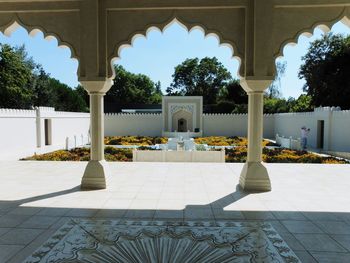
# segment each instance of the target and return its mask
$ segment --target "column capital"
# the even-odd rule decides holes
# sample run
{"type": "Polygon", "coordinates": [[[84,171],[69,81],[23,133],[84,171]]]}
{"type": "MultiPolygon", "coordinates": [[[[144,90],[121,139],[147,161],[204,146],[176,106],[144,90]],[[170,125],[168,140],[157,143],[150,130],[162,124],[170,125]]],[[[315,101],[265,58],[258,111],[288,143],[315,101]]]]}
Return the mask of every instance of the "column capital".
{"type": "Polygon", "coordinates": [[[275,78],[271,76],[259,77],[253,77],[255,76],[251,77],[241,78],[240,83],[242,87],[248,94],[251,93],[262,93],[270,86],[274,79],[275,78]]]}
{"type": "Polygon", "coordinates": [[[113,80],[109,79],[104,79],[106,80],[81,80],[80,82],[81,84],[88,93],[92,95],[95,94],[99,94],[103,95],[111,88],[113,84],[113,80]]]}

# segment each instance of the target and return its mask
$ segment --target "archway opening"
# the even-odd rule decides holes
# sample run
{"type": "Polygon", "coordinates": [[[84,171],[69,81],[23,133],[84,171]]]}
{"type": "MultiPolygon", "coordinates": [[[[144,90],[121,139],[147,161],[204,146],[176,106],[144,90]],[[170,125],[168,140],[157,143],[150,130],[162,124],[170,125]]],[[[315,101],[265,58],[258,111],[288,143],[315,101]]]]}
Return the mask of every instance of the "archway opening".
{"type": "MultiPolygon", "coordinates": [[[[297,142],[298,138],[307,138],[307,149],[314,149],[334,154],[334,152],[350,151],[350,145],[345,142],[348,136],[345,131],[350,129],[346,124],[350,118],[346,111],[350,108],[350,103],[343,103],[350,99],[348,91],[348,73],[350,56],[346,55],[349,49],[350,29],[349,19],[345,17],[339,21],[323,24],[319,24],[307,30],[301,31],[295,39],[283,47],[283,56],[276,59],[277,70],[280,74],[274,84],[275,91],[269,95],[278,94],[267,99],[270,108],[264,108],[268,112],[272,110],[278,113],[285,113],[282,118],[275,118],[275,134],[281,142],[291,140],[297,142]],[[275,108],[271,107],[274,100],[275,108]]],[[[299,149],[302,145],[286,143],[288,147],[299,149]]]]}
{"type": "Polygon", "coordinates": [[[80,146],[84,146],[89,143],[89,113],[88,102],[83,99],[84,90],[79,85],[77,74],[78,70],[78,60],[75,55],[74,50],[69,44],[62,42],[59,36],[48,34],[35,27],[29,27],[19,22],[14,22],[0,33],[0,126],[3,127],[0,140],[1,147],[0,152],[0,160],[17,160],[37,154],[45,153],[61,149],[69,149],[80,146]]]}
{"type": "MultiPolygon", "coordinates": [[[[131,131],[117,131],[124,135],[142,135],[162,136],[162,131],[169,132],[179,131],[179,123],[170,114],[176,103],[179,107],[186,108],[193,107],[192,117],[187,119],[185,130],[201,135],[203,128],[202,122],[203,114],[220,113],[231,114],[237,106],[247,102],[246,94],[240,86],[239,81],[240,60],[233,45],[222,43],[219,36],[212,33],[208,33],[202,28],[198,26],[189,28],[175,19],[162,29],[154,27],[149,28],[144,35],[135,35],[130,44],[119,47],[118,56],[112,61],[115,72],[114,85],[105,97],[105,112],[110,113],[126,112],[141,113],[162,113],[164,117],[162,126],[155,124],[154,129],[142,131],[138,130],[130,134],[131,131]],[[183,98],[199,96],[203,98],[203,102],[186,100],[182,101],[178,100],[165,105],[162,98],[167,96],[183,98]]],[[[112,128],[106,131],[106,136],[112,136],[117,133],[112,128]]],[[[140,125],[145,127],[149,125],[144,123],[140,125]]],[[[133,124],[125,123],[125,127],[133,124]]],[[[240,134],[246,134],[244,130],[240,134]]]]}

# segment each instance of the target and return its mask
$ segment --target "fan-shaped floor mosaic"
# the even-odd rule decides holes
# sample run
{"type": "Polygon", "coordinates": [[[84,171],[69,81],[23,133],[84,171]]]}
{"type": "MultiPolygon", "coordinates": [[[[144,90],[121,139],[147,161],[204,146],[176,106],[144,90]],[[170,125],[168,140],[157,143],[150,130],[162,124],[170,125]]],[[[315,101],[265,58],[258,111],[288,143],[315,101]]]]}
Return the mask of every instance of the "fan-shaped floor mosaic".
{"type": "Polygon", "coordinates": [[[192,263],[205,262],[216,263],[233,262],[237,263],[250,262],[294,262],[300,262],[296,256],[270,224],[264,223],[216,222],[218,223],[201,222],[128,221],[98,220],[72,220],[65,225],[29,258],[24,262],[115,262],[119,263],[144,262],[176,262],[181,263],[185,262],[192,263]]]}

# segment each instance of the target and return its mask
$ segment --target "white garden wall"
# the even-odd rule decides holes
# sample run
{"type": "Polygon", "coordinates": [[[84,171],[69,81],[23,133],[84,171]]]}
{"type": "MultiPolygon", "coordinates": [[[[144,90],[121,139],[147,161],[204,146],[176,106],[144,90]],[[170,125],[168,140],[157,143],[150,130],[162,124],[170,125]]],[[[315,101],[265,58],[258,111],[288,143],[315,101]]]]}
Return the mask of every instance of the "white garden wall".
{"type": "MultiPolygon", "coordinates": [[[[264,114],[264,138],[274,139],[277,135],[290,139],[290,137],[296,140],[300,138],[302,125],[311,129],[308,139],[308,146],[311,148],[318,148],[318,139],[320,131],[319,122],[324,121],[324,132],[323,149],[327,151],[345,151],[350,152],[350,111],[342,111],[338,108],[332,107],[326,107],[322,108],[317,108],[314,112],[300,113],[264,114]]],[[[105,114],[105,136],[113,136],[117,135],[124,136],[128,135],[161,136],[162,132],[162,114],[105,114]]],[[[247,114],[203,114],[203,136],[247,136],[247,114]]]]}
{"type": "MultiPolygon", "coordinates": [[[[143,136],[162,136],[162,114],[135,114],[121,113],[119,114],[105,114],[105,136],[129,136],[127,135],[136,136],[138,135],[143,136]]],[[[247,114],[203,114],[203,136],[247,136],[247,114]]],[[[274,115],[264,115],[264,137],[269,138],[274,138],[274,115]]]]}
{"type": "Polygon", "coordinates": [[[309,112],[305,113],[289,113],[275,114],[274,116],[275,120],[274,121],[275,123],[274,134],[288,138],[292,137],[296,139],[301,137],[301,127],[304,126],[311,129],[308,138],[308,145],[313,148],[316,148],[317,128],[317,121],[314,112],[309,112]]]}
{"type": "Polygon", "coordinates": [[[162,136],[162,114],[132,114],[122,113],[120,114],[105,114],[105,136],[129,136],[127,135],[136,136],[162,136]]]}
{"type": "Polygon", "coordinates": [[[346,111],[333,111],[333,114],[330,135],[330,142],[331,146],[329,150],[331,151],[346,152],[350,152],[350,111],[348,110],[346,111]]]}
{"type": "MultiPolygon", "coordinates": [[[[57,112],[52,108],[41,107],[35,110],[22,110],[0,109],[0,160],[14,160],[37,153],[42,153],[65,148],[72,148],[88,143],[90,118],[88,113],[57,112]],[[45,119],[50,120],[51,145],[45,145],[45,119]]],[[[300,127],[305,126],[311,129],[308,140],[308,147],[317,149],[320,133],[320,121],[324,121],[324,134],[323,147],[324,151],[343,152],[350,152],[350,111],[342,111],[338,108],[316,108],[314,112],[300,113],[291,113],[268,115],[264,115],[264,138],[275,138],[277,133],[281,137],[300,139],[300,127]]],[[[126,114],[105,114],[105,136],[116,136],[137,135],[144,136],[162,136],[162,114],[126,114]]],[[[203,114],[203,136],[247,136],[247,114],[203,114]]]]}
{"type": "MultiPolygon", "coordinates": [[[[203,114],[203,135],[206,136],[247,136],[248,120],[248,114],[203,114]]],[[[274,116],[270,114],[266,114],[268,115],[264,115],[264,138],[274,138],[274,116]]]]}
{"type": "Polygon", "coordinates": [[[35,110],[26,110],[0,109],[0,160],[15,160],[32,155],[35,153],[43,153],[66,148],[68,142],[70,142],[70,147],[80,146],[88,142],[90,121],[90,117],[88,113],[60,112],[56,112],[54,108],[40,107],[35,110]],[[45,136],[45,119],[47,120],[48,126],[47,132],[45,136]],[[47,140],[44,139],[46,135],[47,140]]]}

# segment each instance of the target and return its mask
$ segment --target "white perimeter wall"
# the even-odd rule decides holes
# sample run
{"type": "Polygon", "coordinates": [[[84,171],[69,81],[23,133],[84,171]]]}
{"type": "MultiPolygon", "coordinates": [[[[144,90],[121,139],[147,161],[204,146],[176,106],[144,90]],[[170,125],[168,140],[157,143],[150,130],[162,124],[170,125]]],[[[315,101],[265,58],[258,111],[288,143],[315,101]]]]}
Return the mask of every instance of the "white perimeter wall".
{"type": "Polygon", "coordinates": [[[329,150],[331,151],[346,152],[350,152],[350,112],[349,110],[347,111],[334,111],[333,114],[331,127],[331,131],[330,142],[331,146],[329,150]]]}
{"type": "Polygon", "coordinates": [[[313,147],[311,148],[316,148],[317,144],[317,120],[315,116],[314,112],[308,112],[306,113],[289,113],[275,114],[275,126],[274,133],[288,138],[291,137],[296,138],[296,139],[301,137],[301,127],[304,126],[311,129],[308,138],[308,146],[313,147]]]}
{"type": "MultiPolygon", "coordinates": [[[[314,112],[298,113],[268,114],[264,115],[264,138],[274,139],[277,134],[284,137],[298,139],[301,135],[300,127],[305,126],[311,129],[308,139],[308,146],[315,149],[317,146],[318,121],[323,120],[325,125],[324,130],[324,150],[335,151],[345,151],[350,152],[350,111],[341,111],[335,107],[316,108],[314,112]]],[[[161,136],[162,132],[162,114],[105,114],[105,136],[126,136],[128,135],[161,136]]],[[[203,136],[247,136],[247,114],[203,114],[203,136]]]]}
{"type": "Polygon", "coordinates": [[[88,113],[57,112],[52,108],[41,107],[36,110],[0,109],[0,160],[17,160],[21,158],[30,156],[36,153],[43,153],[65,148],[67,138],[71,141],[77,140],[77,145],[81,145],[84,136],[86,142],[88,137],[90,124],[90,118],[88,113]],[[45,147],[45,136],[44,119],[50,119],[52,124],[51,131],[51,145],[45,147]],[[41,118],[36,118],[38,114],[41,118]],[[40,119],[40,125],[37,121],[40,119]]]}
{"type": "MultiPolygon", "coordinates": [[[[82,145],[88,141],[90,121],[89,113],[83,113],[56,112],[53,108],[45,108],[41,107],[37,110],[14,110],[0,109],[0,160],[14,160],[38,153],[49,152],[54,150],[66,148],[67,138],[71,147],[82,145]],[[52,145],[45,147],[44,119],[50,119],[52,123],[52,145]],[[38,112],[40,116],[40,125],[38,125],[37,118],[38,112]]],[[[340,152],[350,152],[350,111],[340,111],[335,108],[318,108],[314,112],[302,113],[291,113],[268,115],[264,115],[264,138],[275,138],[276,134],[286,137],[300,138],[300,127],[305,126],[311,129],[308,139],[308,145],[312,148],[317,148],[318,121],[323,120],[325,124],[324,133],[324,150],[340,152]]],[[[152,136],[162,136],[162,114],[121,114],[105,114],[105,136],[125,136],[129,135],[152,136]]],[[[203,114],[203,136],[247,136],[247,114],[203,114]]]]}
{"type": "Polygon", "coordinates": [[[105,136],[141,136],[162,136],[162,114],[128,114],[122,113],[120,114],[105,114],[105,136]]]}
{"type": "MultiPolygon", "coordinates": [[[[162,136],[162,114],[105,114],[105,136],[129,136],[127,135],[136,136],[138,135],[143,136],[162,136]]],[[[247,114],[203,114],[203,136],[247,136],[247,114]]],[[[264,115],[264,137],[269,138],[274,138],[274,115],[264,115]]]]}
{"type": "MultiPolygon", "coordinates": [[[[247,136],[248,118],[247,114],[203,114],[203,135],[206,136],[247,136]]],[[[274,138],[274,115],[264,115],[264,138],[274,138]]]]}

